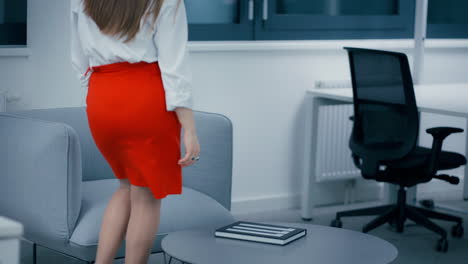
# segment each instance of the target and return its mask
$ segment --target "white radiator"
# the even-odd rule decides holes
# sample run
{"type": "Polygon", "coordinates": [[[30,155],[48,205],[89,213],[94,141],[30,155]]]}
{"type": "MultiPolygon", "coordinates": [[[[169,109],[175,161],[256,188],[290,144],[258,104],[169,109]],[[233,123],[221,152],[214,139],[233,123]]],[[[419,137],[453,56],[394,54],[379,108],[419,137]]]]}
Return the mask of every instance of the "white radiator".
{"type": "MultiPolygon", "coordinates": [[[[342,180],[360,178],[361,174],[354,164],[352,159],[350,150],[348,144],[353,124],[348,118],[353,115],[353,104],[338,104],[336,105],[323,105],[319,107],[318,120],[317,148],[315,173],[317,182],[336,180],[342,180]]],[[[348,87],[349,82],[337,82],[333,83],[327,82],[321,82],[316,85],[326,89],[325,86],[336,88],[343,87],[348,87]]]]}

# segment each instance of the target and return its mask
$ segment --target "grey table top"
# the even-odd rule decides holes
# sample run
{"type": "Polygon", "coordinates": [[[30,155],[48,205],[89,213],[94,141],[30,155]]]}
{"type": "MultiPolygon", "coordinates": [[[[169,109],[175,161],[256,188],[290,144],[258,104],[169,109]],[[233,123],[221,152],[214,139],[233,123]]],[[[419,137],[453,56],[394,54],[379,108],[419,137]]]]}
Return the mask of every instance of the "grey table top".
{"type": "Polygon", "coordinates": [[[372,264],[389,263],[397,257],[398,253],[396,247],[384,240],[374,236],[355,231],[318,225],[289,222],[281,222],[261,221],[261,223],[307,228],[307,235],[284,246],[278,245],[216,237],[214,236],[215,228],[204,228],[184,230],[171,233],[162,239],[162,248],[168,255],[185,262],[196,264],[222,264],[277,263],[289,263],[293,264],[306,263],[340,264],[349,263],[372,264]]]}

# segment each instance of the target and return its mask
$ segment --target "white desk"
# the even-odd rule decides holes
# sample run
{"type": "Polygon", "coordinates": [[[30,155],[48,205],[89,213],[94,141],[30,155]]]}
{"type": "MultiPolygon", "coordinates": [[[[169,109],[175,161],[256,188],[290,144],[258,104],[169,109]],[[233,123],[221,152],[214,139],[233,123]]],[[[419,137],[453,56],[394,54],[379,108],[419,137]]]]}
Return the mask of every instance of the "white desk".
{"type": "MultiPolygon", "coordinates": [[[[304,150],[303,175],[303,193],[301,201],[301,212],[302,218],[307,219],[312,218],[312,212],[314,205],[314,185],[312,181],[315,176],[312,172],[314,171],[317,140],[318,107],[322,105],[341,104],[352,103],[353,97],[351,88],[312,88],[307,91],[306,123],[305,127],[304,150]]],[[[415,85],[414,90],[419,111],[462,117],[468,119],[468,83],[462,83],[458,84],[429,84],[415,85]]],[[[465,169],[464,175],[465,175],[463,198],[468,200],[468,169],[465,169]]],[[[465,149],[468,155],[468,124],[464,132],[467,138],[465,149]]]]}
{"type": "Polygon", "coordinates": [[[18,264],[20,259],[20,239],[23,234],[24,229],[22,224],[18,222],[8,218],[0,216],[0,263],[11,264],[18,264]]]}

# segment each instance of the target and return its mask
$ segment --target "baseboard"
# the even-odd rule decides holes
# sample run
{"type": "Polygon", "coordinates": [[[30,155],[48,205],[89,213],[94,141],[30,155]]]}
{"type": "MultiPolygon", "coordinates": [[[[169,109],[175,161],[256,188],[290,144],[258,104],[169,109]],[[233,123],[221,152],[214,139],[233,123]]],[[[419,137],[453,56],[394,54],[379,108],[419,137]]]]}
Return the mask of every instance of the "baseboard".
{"type": "Polygon", "coordinates": [[[419,191],[417,194],[417,199],[420,200],[424,199],[445,200],[463,200],[463,190],[452,190],[448,193],[447,190],[434,190],[432,191],[419,191]]]}
{"type": "Polygon", "coordinates": [[[245,199],[233,200],[231,206],[231,212],[234,214],[241,214],[257,212],[266,211],[282,210],[295,208],[299,208],[300,204],[300,194],[283,194],[281,195],[274,195],[257,197],[253,197],[245,199]]]}
{"type": "MultiPolygon", "coordinates": [[[[288,194],[270,195],[252,197],[241,199],[233,200],[231,206],[231,211],[235,214],[255,213],[265,211],[272,211],[294,209],[299,209],[300,205],[301,197],[300,193],[292,193],[288,194]]],[[[343,204],[343,196],[344,186],[342,182],[326,183],[318,189],[316,204],[319,206],[336,205],[343,204]]],[[[362,180],[357,183],[355,190],[355,203],[362,202],[376,201],[383,198],[383,185],[372,181],[366,181],[362,180]]],[[[452,190],[449,192],[443,188],[431,188],[427,190],[419,190],[417,193],[417,199],[452,200],[462,199],[463,195],[463,190],[452,190]]]]}
{"type": "MultiPolygon", "coordinates": [[[[301,193],[291,193],[293,194],[270,195],[254,197],[243,199],[233,200],[231,206],[231,212],[234,214],[243,214],[260,212],[265,211],[272,211],[294,209],[300,209],[301,193]]],[[[357,187],[355,191],[355,202],[362,202],[379,200],[382,196],[382,187],[374,183],[364,184],[357,187]]],[[[333,197],[328,195],[321,196],[317,201],[317,206],[332,205],[343,203],[342,193],[338,192],[333,197]]]]}

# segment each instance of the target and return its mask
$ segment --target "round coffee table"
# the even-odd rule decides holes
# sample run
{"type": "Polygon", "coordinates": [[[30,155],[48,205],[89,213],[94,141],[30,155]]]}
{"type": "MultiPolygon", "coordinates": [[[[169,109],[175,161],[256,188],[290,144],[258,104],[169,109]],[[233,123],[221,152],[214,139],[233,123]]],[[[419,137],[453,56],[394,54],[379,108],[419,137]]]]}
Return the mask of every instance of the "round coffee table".
{"type": "Polygon", "coordinates": [[[347,264],[351,263],[370,264],[389,263],[397,257],[398,253],[396,247],[384,240],[371,235],[355,231],[325,226],[290,222],[272,222],[261,221],[261,223],[306,228],[307,235],[284,246],[278,245],[216,237],[214,236],[215,228],[191,229],[173,232],[162,239],[162,250],[169,255],[169,264],[174,257],[183,263],[206,264],[231,264],[268,263],[275,264],[292,263],[296,264],[303,263],[347,264]]]}

